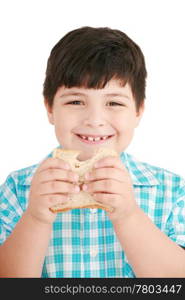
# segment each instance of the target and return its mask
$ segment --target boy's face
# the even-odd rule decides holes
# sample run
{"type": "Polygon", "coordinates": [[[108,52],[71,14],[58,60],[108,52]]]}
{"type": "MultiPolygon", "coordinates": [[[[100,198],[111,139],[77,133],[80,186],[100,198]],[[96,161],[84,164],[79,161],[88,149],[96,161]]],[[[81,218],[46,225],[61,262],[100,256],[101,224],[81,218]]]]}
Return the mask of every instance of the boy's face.
{"type": "Polygon", "coordinates": [[[143,106],[137,113],[135,103],[129,83],[122,87],[119,82],[120,81],[111,79],[103,89],[89,89],[81,87],[74,87],[70,88],[60,87],[57,91],[54,98],[53,107],[50,109],[46,103],[46,107],[50,123],[54,125],[57,139],[64,149],[79,150],[82,151],[78,159],[83,160],[89,159],[97,148],[104,147],[113,149],[120,153],[125,150],[130,143],[134,134],[134,130],[139,123],[143,112],[143,106]]]}

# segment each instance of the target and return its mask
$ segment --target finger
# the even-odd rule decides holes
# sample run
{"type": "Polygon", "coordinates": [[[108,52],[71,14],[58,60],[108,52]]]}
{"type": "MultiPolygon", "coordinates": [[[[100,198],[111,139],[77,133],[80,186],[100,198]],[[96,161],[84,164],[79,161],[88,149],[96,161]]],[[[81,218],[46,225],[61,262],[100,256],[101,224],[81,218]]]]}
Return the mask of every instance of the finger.
{"type": "Polygon", "coordinates": [[[69,164],[63,160],[62,159],[54,158],[49,158],[45,160],[40,164],[40,165],[37,170],[38,173],[43,171],[44,170],[52,168],[55,168],[69,170],[71,168],[69,164]]]}
{"type": "Polygon", "coordinates": [[[74,172],[70,171],[70,170],[68,171],[63,169],[59,169],[49,168],[50,169],[43,170],[39,175],[39,182],[43,183],[54,180],[62,181],[73,182],[78,182],[79,178],[79,175],[74,172]]]}
{"type": "Polygon", "coordinates": [[[97,169],[95,168],[109,167],[113,167],[123,170],[127,170],[125,166],[119,157],[118,157],[108,156],[110,157],[103,158],[99,160],[94,164],[94,168],[97,169]]]}
{"type": "Polygon", "coordinates": [[[80,189],[79,186],[68,182],[56,181],[52,181],[45,183],[41,183],[39,189],[39,194],[41,195],[52,194],[63,193],[61,194],[70,193],[75,193],[79,192],[80,189]]]}
{"type": "Polygon", "coordinates": [[[85,174],[86,183],[87,182],[91,182],[91,181],[107,179],[113,179],[122,182],[127,182],[129,178],[128,172],[124,172],[123,170],[116,168],[112,168],[106,167],[108,168],[102,168],[94,169],[90,172],[85,174]]]}
{"type": "Polygon", "coordinates": [[[123,183],[121,182],[110,179],[104,179],[106,180],[101,180],[88,183],[87,183],[82,186],[83,191],[88,191],[86,192],[94,193],[98,192],[120,194],[116,192],[118,191],[122,191],[123,187],[123,183]]]}

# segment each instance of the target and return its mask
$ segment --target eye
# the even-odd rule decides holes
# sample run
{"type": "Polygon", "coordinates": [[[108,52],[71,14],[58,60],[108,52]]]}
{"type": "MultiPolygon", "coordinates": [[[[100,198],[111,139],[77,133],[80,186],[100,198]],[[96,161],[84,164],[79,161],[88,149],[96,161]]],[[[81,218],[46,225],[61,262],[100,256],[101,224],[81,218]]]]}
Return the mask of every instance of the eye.
{"type": "Polygon", "coordinates": [[[81,103],[79,102],[83,102],[79,100],[75,100],[67,103],[68,104],[72,104],[73,106],[73,104],[77,105],[81,103]]]}
{"type": "Polygon", "coordinates": [[[113,102],[109,102],[110,106],[125,106],[123,104],[115,102],[111,101],[113,102]]]}

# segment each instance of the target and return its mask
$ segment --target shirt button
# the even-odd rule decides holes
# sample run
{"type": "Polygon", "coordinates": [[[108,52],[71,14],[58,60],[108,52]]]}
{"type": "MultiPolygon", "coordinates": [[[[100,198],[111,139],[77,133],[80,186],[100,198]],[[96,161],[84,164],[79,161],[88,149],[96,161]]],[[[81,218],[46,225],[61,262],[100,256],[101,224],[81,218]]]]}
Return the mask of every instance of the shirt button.
{"type": "Polygon", "coordinates": [[[90,251],[90,255],[91,257],[95,257],[98,253],[98,251],[97,247],[95,248],[96,247],[92,247],[90,251]]]}

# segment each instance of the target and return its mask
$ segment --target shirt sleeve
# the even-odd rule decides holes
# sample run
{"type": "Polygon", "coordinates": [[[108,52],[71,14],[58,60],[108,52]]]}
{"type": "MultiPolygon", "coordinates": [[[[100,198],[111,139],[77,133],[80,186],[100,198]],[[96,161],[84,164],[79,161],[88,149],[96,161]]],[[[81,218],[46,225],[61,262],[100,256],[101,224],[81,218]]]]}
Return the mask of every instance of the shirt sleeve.
{"type": "Polygon", "coordinates": [[[7,178],[4,184],[0,186],[0,245],[3,244],[6,239],[10,234],[19,220],[22,215],[23,211],[23,210],[18,200],[17,194],[16,191],[16,183],[14,179],[10,174],[7,178]]]}
{"type": "Polygon", "coordinates": [[[185,247],[185,186],[183,186],[179,191],[177,197],[177,198],[173,206],[172,211],[168,219],[167,225],[168,227],[168,236],[176,243],[182,247],[185,247]]]}

